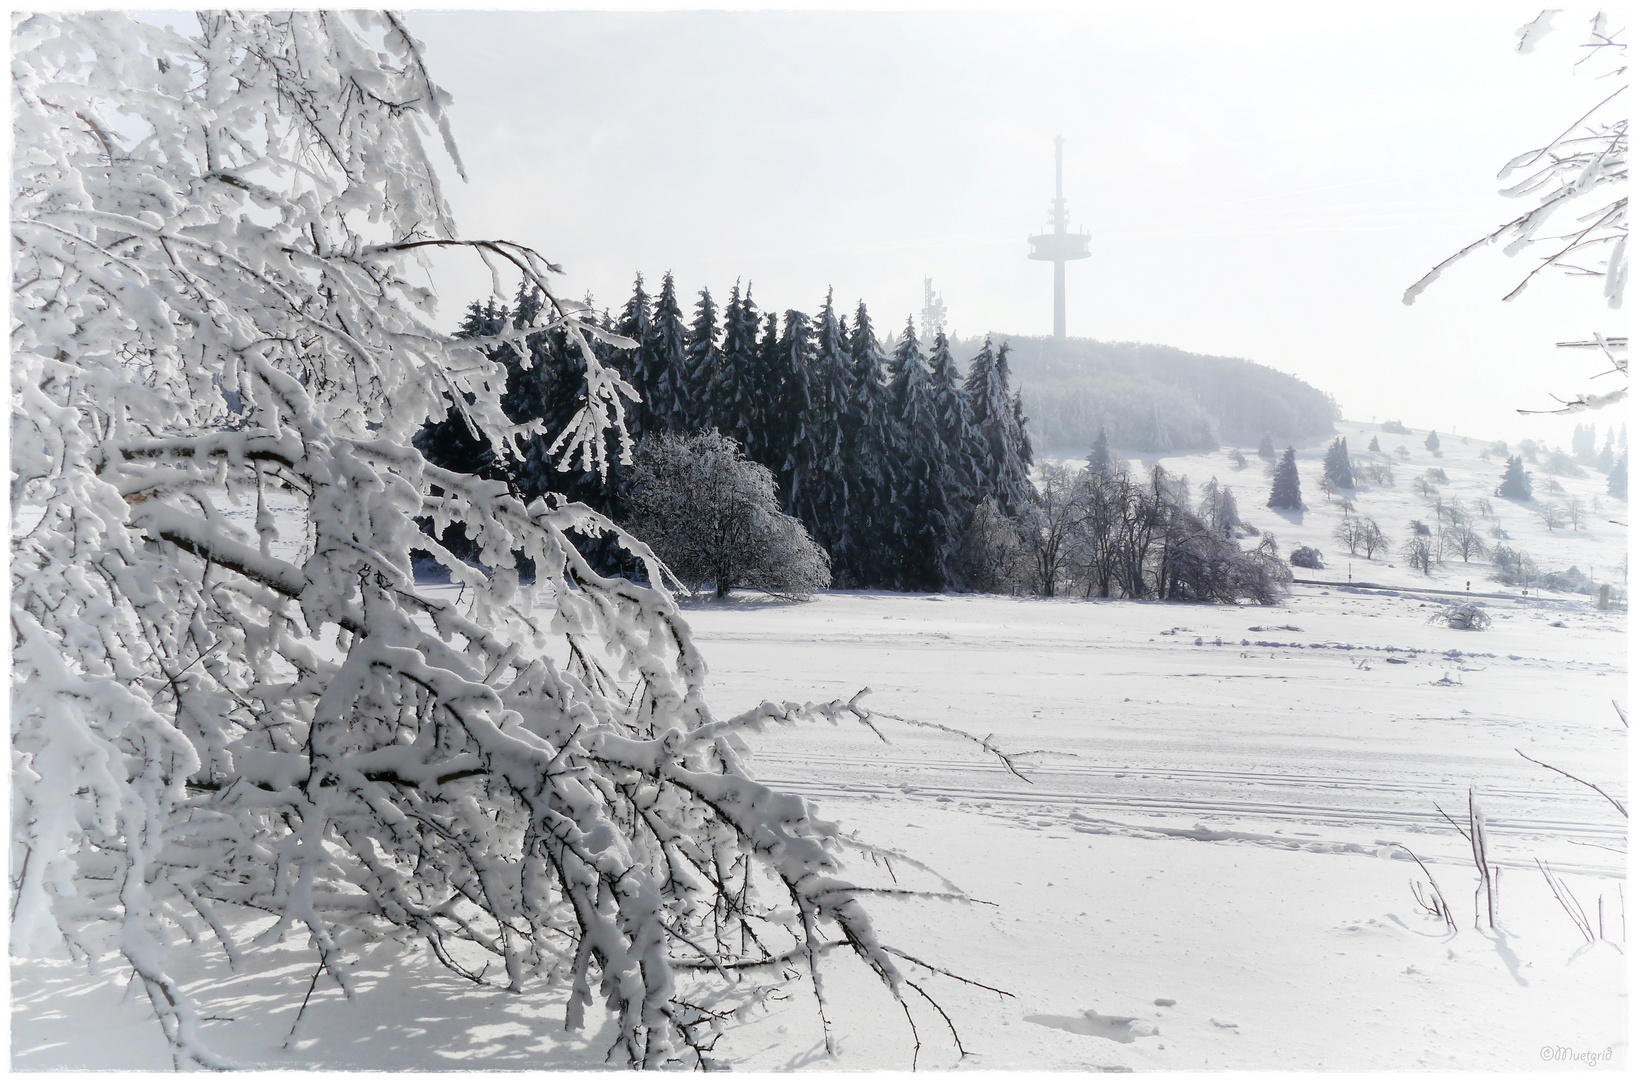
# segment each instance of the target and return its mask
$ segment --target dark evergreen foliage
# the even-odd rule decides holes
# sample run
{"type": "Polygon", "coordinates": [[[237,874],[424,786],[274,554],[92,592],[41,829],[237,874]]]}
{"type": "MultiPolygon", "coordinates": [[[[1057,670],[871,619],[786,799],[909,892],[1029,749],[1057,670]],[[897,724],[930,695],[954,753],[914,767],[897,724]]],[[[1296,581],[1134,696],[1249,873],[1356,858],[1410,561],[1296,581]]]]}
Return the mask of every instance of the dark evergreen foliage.
{"type": "Polygon", "coordinates": [[[1436,454],[1439,452],[1440,442],[1436,430],[1430,431],[1424,443],[1426,449],[1436,454]]]}
{"type": "Polygon", "coordinates": [[[742,298],[736,282],[723,313],[723,336],[720,353],[706,396],[709,425],[739,443],[751,459],[766,464],[756,453],[762,432],[753,430],[763,405],[755,400],[755,373],[759,359],[757,336],[759,320],[748,292],[742,298]]]}
{"type": "Polygon", "coordinates": [[[616,332],[637,343],[636,351],[628,353],[623,369],[640,399],[627,406],[627,430],[635,442],[656,428],[652,407],[657,395],[663,369],[654,352],[654,330],[650,298],[644,289],[641,273],[635,279],[634,290],[615,325],[616,332]]]}
{"type": "Polygon", "coordinates": [[[1264,434],[1261,439],[1258,446],[1258,456],[1263,459],[1269,461],[1274,461],[1278,455],[1271,434],[1264,434]]]}
{"type": "Polygon", "coordinates": [[[811,411],[810,386],[814,337],[811,321],[804,313],[793,309],[786,312],[782,334],[772,334],[777,324],[771,315],[767,318],[771,343],[760,389],[772,406],[763,418],[765,451],[778,480],[782,506],[788,514],[799,498],[804,498],[813,469],[814,433],[810,426],[819,420],[811,411]]]}
{"type": "Polygon", "coordinates": [[[844,323],[835,315],[832,291],[826,298],[816,329],[812,356],[804,376],[805,409],[800,419],[790,464],[792,483],[788,496],[789,513],[803,521],[811,536],[835,556],[849,532],[850,496],[848,481],[848,436],[852,391],[844,323]]]}
{"type": "Polygon", "coordinates": [[[652,430],[661,432],[687,430],[689,413],[687,363],[687,334],[678,302],[673,276],[667,271],[653,309],[651,339],[648,345],[653,385],[652,395],[647,402],[652,430]]]}
{"type": "Polygon", "coordinates": [[[902,438],[885,384],[886,360],[864,303],[860,300],[847,346],[850,359],[849,396],[843,427],[847,458],[846,471],[850,510],[848,524],[835,555],[835,571],[838,582],[851,587],[877,586],[897,578],[898,550],[893,541],[894,492],[902,486],[902,438]]]}
{"type": "Polygon", "coordinates": [[[1627,491],[1628,453],[1622,453],[1612,466],[1608,476],[1607,490],[1610,495],[1623,501],[1627,499],[1627,491]]]}
{"type": "Polygon", "coordinates": [[[1351,489],[1355,486],[1347,445],[1345,437],[1337,437],[1327,450],[1324,462],[1324,475],[1336,488],[1351,489]]]}
{"type": "Polygon", "coordinates": [[[1511,456],[1507,462],[1507,467],[1497,492],[1499,496],[1512,499],[1527,499],[1532,497],[1532,482],[1529,476],[1524,472],[1522,458],[1518,456],[1511,456]]]}
{"type": "Polygon", "coordinates": [[[1113,459],[1108,440],[1106,429],[1100,427],[1098,433],[1088,457],[1088,466],[1094,474],[1101,474],[1109,472],[1113,465],[1113,459]]]}
{"type": "Polygon", "coordinates": [[[709,398],[721,361],[721,354],[718,345],[718,310],[707,287],[702,289],[695,307],[695,315],[684,341],[684,385],[678,396],[679,416],[678,427],[683,430],[698,431],[709,429],[715,421],[709,398]]]}
{"type": "Polygon", "coordinates": [[[1028,478],[1029,467],[1032,463],[1032,447],[1027,443],[1024,429],[1018,423],[1015,403],[1009,387],[1009,346],[1004,342],[997,354],[988,338],[972,362],[965,385],[979,444],[978,458],[981,474],[975,494],[977,498],[993,497],[1005,515],[1016,516],[1035,499],[1035,491],[1028,478]]]}
{"type": "Polygon", "coordinates": [[[973,423],[971,403],[959,380],[959,375],[946,334],[940,329],[936,334],[928,364],[930,390],[947,474],[945,478],[951,513],[963,522],[978,501],[978,479],[981,473],[981,443],[973,423]]]}
{"type": "Polygon", "coordinates": [[[904,591],[939,591],[948,584],[946,543],[952,531],[947,497],[949,473],[932,394],[930,377],[910,318],[892,358],[890,398],[904,440],[899,450],[904,482],[895,503],[893,538],[900,543],[903,559],[895,584],[904,591]]]}
{"type": "Polygon", "coordinates": [[[1281,509],[1304,509],[1301,497],[1299,476],[1293,447],[1288,447],[1275,470],[1271,492],[1267,504],[1270,508],[1281,509]]]}
{"type": "MultiPolygon", "coordinates": [[[[862,301],[849,332],[830,295],[816,319],[792,309],[780,319],[757,311],[749,286],[735,285],[721,310],[703,289],[685,326],[674,279],[668,272],[656,297],[648,295],[641,275],[616,319],[603,312],[600,326],[635,343],[630,349],[597,339],[588,343],[602,362],[622,375],[642,399],[628,405],[627,428],[642,448],[661,436],[719,432],[774,476],[779,505],[828,551],[837,586],[921,590],[969,587],[964,563],[977,507],[989,501],[983,532],[989,542],[1024,527],[1017,518],[1038,500],[1028,476],[1034,453],[1021,398],[1009,384],[1008,348],[985,341],[963,383],[950,341],[940,330],[925,357],[911,323],[887,360],[862,301]]],[[[417,435],[416,444],[430,460],[501,481],[526,500],[554,492],[622,519],[632,478],[629,466],[612,466],[606,478],[563,466],[550,448],[584,403],[584,359],[560,329],[534,329],[542,297],[521,291],[513,307],[473,304],[461,329],[501,362],[508,376],[503,406],[514,422],[536,421],[537,432],[519,441],[519,455],[496,461],[492,447],[473,439],[458,411],[417,435]]],[[[603,568],[636,572],[613,547],[585,537],[584,548],[603,568]]],[[[445,537],[455,551],[464,551],[465,537],[445,537]]],[[[620,447],[611,440],[610,460],[618,461],[620,447]]]]}

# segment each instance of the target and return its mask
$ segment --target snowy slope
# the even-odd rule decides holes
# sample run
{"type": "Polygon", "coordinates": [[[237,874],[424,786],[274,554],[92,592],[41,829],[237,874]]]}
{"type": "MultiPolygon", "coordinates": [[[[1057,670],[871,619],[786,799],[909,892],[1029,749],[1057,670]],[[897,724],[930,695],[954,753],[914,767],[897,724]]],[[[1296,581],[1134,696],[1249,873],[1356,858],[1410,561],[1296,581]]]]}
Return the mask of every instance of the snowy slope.
{"type": "Polygon", "coordinates": [[[1391,462],[1395,484],[1377,485],[1358,475],[1356,489],[1327,499],[1319,487],[1328,440],[1295,449],[1306,511],[1276,511],[1265,506],[1272,479],[1254,444],[1237,447],[1248,463],[1242,470],[1231,460],[1232,446],[1211,453],[1183,455],[1143,455],[1131,463],[1144,468],[1157,462],[1170,472],[1189,477],[1195,491],[1212,476],[1233,490],[1243,520],[1277,536],[1283,555],[1302,545],[1321,549],[1327,569],[1298,572],[1298,576],[1330,581],[1360,581],[1463,590],[1519,592],[1495,584],[1487,557],[1464,565],[1458,556],[1446,556],[1445,565],[1433,567],[1432,580],[1405,565],[1397,549],[1410,534],[1411,519],[1435,526],[1434,501],[1416,492],[1413,481],[1431,468],[1443,469],[1449,481],[1435,486],[1445,500],[1460,499],[1486,544],[1496,543],[1490,531],[1498,526],[1510,536],[1503,543],[1530,554],[1542,571],[1565,571],[1572,566],[1624,589],[1627,530],[1627,504],[1607,495],[1605,474],[1586,467],[1584,477],[1550,476],[1540,465],[1524,464],[1536,483],[1532,500],[1505,500],[1494,495],[1507,463],[1493,452],[1493,441],[1441,432],[1439,457],[1425,448],[1426,429],[1405,435],[1383,432],[1381,425],[1338,420],[1335,432],[1347,438],[1350,456],[1391,462]],[[1341,498],[1349,498],[1358,513],[1374,519],[1392,540],[1388,552],[1377,551],[1374,560],[1351,555],[1331,535],[1342,516],[1341,498]],[[1573,496],[1601,507],[1579,531],[1565,525],[1549,530],[1537,514],[1545,504],[1564,505],[1573,496]],[[1493,517],[1479,517],[1475,503],[1486,497],[1493,507],[1493,517]],[[1380,441],[1380,455],[1367,450],[1372,437],[1380,441]],[[1563,487],[1559,494],[1546,490],[1551,480],[1563,487]],[[1408,453],[1407,459],[1396,452],[1401,445],[1408,453]]]}

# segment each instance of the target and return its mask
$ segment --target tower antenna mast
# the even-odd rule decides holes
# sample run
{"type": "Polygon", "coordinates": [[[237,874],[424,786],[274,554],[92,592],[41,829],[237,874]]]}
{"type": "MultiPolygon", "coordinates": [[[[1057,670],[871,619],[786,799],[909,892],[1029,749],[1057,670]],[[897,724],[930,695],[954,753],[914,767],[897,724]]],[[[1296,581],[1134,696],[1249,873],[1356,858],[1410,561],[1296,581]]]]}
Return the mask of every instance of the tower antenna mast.
{"type": "Polygon", "coordinates": [[[1052,203],[1048,221],[1052,231],[1028,237],[1032,248],[1028,258],[1039,261],[1051,261],[1054,265],[1054,338],[1060,342],[1066,338],[1065,296],[1065,261],[1088,258],[1090,237],[1083,230],[1077,233],[1069,233],[1067,203],[1063,193],[1062,154],[1064,138],[1059,134],[1055,139],[1056,155],[1056,196],[1052,203]]]}

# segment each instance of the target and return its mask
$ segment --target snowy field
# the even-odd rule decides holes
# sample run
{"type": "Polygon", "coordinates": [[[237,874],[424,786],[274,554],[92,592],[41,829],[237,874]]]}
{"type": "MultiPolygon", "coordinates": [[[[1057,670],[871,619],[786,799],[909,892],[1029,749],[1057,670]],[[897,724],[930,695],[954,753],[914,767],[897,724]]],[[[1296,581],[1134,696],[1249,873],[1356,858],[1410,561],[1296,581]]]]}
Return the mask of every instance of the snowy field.
{"type": "MultiPolygon", "coordinates": [[[[1328,535],[1338,514],[1315,488],[1318,447],[1301,452],[1307,513],[1289,521],[1267,510],[1259,460],[1237,473],[1221,454],[1165,462],[1176,471],[1233,484],[1249,522],[1325,550],[1330,567],[1274,608],[834,592],[802,605],[749,598],[689,605],[687,615],[712,666],[713,708],[725,715],[764,700],[848,698],[865,686],[876,710],[990,737],[1017,760],[1025,781],[971,742],[883,721],[886,744],[862,727],[772,730],[755,741],[757,775],[805,795],[861,840],[923,859],[976,902],[880,897],[871,906],[887,942],[1007,996],[913,968],[960,1033],[964,1061],[937,1012],[916,1003],[918,1039],[878,981],[838,954],[821,962],[839,1054],[829,1061],[806,979],[741,1014],[719,1040],[717,1059],[740,1070],[961,1068],[1114,1070],[1281,1069],[1369,1070],[1622,1068],[1627,1060],[1624,866],[1625,820],[1599,794],[1519,757],[1519,750],[1626,797],[1626,734],[1610,701],[1626,704],[1627,617],[1578,597],[1518,598],[1457,563],[1426,576],[1357,558],[1352,575],[1393,589],[1354,589],[1328,535]],[[1436,808],[1465,823],[1469,787],[1486,815],[1499,881],[1498,927],[1474,929],[1475,872],[1467,844],[1436,808]],[[1487,632],[1461,632],[1429,619],[1439,606],[1470,579],[1495,618],[1487,632]],[[1425,862],[1456,914],[1457,933],[1418,907],[1411,886],[1426,879],[1409,851],[1425,862]],[[1602,939],[1588,943],[1555,897],[1536,860],[1551,866],[1602,939]]],[[[296,1023],[315,962],[303,939],[246,951],[235,971],[205,942],[186,970],[214,1045],[245,1065],[274,1068],[463,1069],[599,1068],[609,1039],[597,1030],[565,1035],[562,991],[536,985],[520,996],[463,981],[415,950],[391,943],[361,947],[353,1001],[323,979],[296,1023]]],[[[147,1002],[114,972],[91,974],[66,960],[12,961],[12,1064],[15,1069],[169,1069],[171,1060],[147,1002]]],[[[1547,569],[1576,564],[1619,582],[1624,532],[1603,520],[1580,532],[1546,531],[1524,507],[1494,499],[1503,527],[1547,569]]],[[[1394,488],[1360,490],[1354,502],[1400,540],[1408,517],[1430,518],[1409,480],[1432,462],[1417,436],[1379,436],[1414,449],[1394,488]]],[[[1469,502],[1498,480],[1501,465],[1445,436],[1449,488],[1469,502]]],[[[915,888],[937,884],[903,861],[888,871],[915,888]]],[[[853,858],[859,878],[881,879],[883,866],[853,858]]],[[[235,929],[242,945],[264,924],[246,921],[235,929]]],[[[1356,455],[1370,438],[1344,425],[1356,455]]],[[[1600,489],[1598,475],[1563,484],[1600,489]]]]}

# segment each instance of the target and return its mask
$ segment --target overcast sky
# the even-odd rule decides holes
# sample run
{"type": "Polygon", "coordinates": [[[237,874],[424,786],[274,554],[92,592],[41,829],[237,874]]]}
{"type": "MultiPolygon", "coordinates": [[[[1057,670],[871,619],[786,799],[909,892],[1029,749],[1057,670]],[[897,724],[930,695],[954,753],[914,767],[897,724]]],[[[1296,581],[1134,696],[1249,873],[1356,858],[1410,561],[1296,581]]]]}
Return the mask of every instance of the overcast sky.
{"type": "MultiPolygon", "coordinates": [[[[1563,443],[1574,420],[1519,419],[1513,410],[1586,389],[1599,366],[1552,343],[1622,328],[1586,280],[1544,280],[1509,305],[1499,300],[1530,266],[1493,248],[1448,274],[1410,309],[1400,296],[1430,265],[1523,209],[1497,194],[1496,172],[1512,155],[1548,141],[1608,90],[1570,67],[1586,25],[1572,9],[1534,55],[1518,56],[1514,31],[1540,11],[1538,3],[1398,4],[1119,4],[1074,13],[690,12],[412,12],[434,75],[456,98],[452,117],[471,182],[449,186],[464,236],[514,238],[564,265],[563,292],[618,308],[640,270],[653,287],[671,269],[689,305],[702,285],[722,299],[737,277],[751,281],[763,309],[817,309],[830,286],[848,310],[862,297],[879,326],[898,326],[921,306],[924,276],[944,297],[955,332],[1050,333],[1051,264],[1028,261],[1026,235],[1042,229],[1053,192],[1053,136],[1063,134],[1070,221],[1090,231],[1092,258],[1068,265],[1068,332],[1073,336],[1153,342],[1250,359],[1293,373],[1336,396],[1345,415],[1506,439],[1539,432],[1563,443]]],[[[450,316],[488,287],[486,271],[442,268],[436,278],[450,316]]]]}

